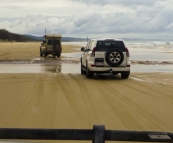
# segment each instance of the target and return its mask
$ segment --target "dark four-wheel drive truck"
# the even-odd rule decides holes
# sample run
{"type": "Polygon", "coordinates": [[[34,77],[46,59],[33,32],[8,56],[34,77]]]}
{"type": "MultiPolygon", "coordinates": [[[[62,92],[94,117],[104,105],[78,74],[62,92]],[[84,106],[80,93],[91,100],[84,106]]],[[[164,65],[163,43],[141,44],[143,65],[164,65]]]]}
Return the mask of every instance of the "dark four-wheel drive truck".
{"type": "Polygon", "coordinates": [[[41,58],[43,56],[45,57],[49,55],[50,54],[54,56],[52,57],[56,57],[56,55],[58,59],[61,55],[62,48],[61,43],[62,35],[60,34],[47,34],[43,36],[45,37],[43,38],[45,38],[41,44],[40,49],[40,54],[41,58]]]}

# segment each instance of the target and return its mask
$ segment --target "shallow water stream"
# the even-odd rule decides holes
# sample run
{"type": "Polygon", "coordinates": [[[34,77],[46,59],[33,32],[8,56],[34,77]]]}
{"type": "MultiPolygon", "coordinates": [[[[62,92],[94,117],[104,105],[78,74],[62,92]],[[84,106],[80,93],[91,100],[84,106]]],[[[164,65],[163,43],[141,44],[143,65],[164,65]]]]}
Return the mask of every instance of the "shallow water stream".
{"type": "MultiPolygon", "coordinates": [[[[61,73],[80,73],[80,61],[81,53],[79,52],[75,52],[77,53],[62,53],[62,54],[61,58],[52,58],[52,56],[49,56],[45,58],[43,57],[37,57],[33,59],[29,60],[24,60],[26,59],[20,60],[0,60],[0,73],[61,73]]],[[[144,58],[142,61],[136,60],[135,59],[133,54],[132,57],[133,55],[131,62],[131,72],[172,72],[173,70],[173,63],[169,62],[160,64],[160,62],[164,62],[162,60],[158,62],[159,61],[149,61],[144,58]]]]}

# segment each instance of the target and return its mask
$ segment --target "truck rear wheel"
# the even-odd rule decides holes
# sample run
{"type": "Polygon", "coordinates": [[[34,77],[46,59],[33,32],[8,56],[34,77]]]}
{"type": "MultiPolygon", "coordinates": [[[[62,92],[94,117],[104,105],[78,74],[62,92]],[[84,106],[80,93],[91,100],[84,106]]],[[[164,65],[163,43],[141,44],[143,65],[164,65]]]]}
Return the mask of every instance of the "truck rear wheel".
{"type": "Polygon", "coordinates": [[[43,54],[40,49],[40,55],[42,58],[43,54]]]}
{"type": "Polygon", "coordinates": [[[58,53],[57,56],[58,59],[61,55],[61,53],[58,53]]]}
{"type": "Polygon", "coordinates": [[[45,51],[43,55],[45,58],[47,55],[47,53],[45,51]]]}

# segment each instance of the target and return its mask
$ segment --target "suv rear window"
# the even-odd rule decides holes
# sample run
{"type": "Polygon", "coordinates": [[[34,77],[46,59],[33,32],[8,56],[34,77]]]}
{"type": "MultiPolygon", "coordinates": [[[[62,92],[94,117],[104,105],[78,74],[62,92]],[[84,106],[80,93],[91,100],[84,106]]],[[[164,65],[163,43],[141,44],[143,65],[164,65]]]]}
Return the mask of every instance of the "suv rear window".
{"type": "Polygon", "coordinates": [[[98,41],[97,43],[96,50],[99,51],[105,51],[112,48],[125,49],[125,46],[123,41],[98,41]]]}

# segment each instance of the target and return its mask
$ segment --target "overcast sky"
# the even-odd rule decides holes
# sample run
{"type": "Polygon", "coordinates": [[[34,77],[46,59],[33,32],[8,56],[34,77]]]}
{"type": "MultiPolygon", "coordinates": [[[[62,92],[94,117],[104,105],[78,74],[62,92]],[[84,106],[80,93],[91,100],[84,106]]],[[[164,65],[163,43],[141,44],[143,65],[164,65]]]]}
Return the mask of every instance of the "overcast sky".
{"type": "Polygon", "coordinates": [[[79,37],[83,38],[88,36],[93,38],[100,37],[129,38],[164,38],[173,39],[173,0],[0,0],[0,29],[4,28],[5,29],[11,32],[21,34],[29,34],[39,36],[45,35],[45,28],[47,33],[60,33],[65,37],[69,36],[72,37],[79,37]]]}

